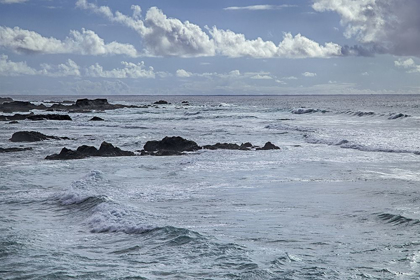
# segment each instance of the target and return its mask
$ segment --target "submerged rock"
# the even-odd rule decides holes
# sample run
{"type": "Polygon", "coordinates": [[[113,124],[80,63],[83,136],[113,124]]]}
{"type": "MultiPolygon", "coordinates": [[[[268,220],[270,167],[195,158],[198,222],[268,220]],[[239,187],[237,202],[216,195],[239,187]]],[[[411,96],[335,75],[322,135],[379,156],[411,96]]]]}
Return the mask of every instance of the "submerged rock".
{"type": "Polygon", "coordinates": [[[14,147],[10,148],[0,148],[0,153],[17,152],[31,150],[33,149],[30,147],[21,148],[17,147],[14,147]]]}
{"type": "Polygon", "coordinates": [[[46,157],[47,160],[60,160],[77,159],[81,159],[91,157],[108,157],[131,156],[135,156],[134,152],[121,150],[120,148],[116,147],[109,143],[104,141],[100,146],[99,150],[92,146],[83,145],[77,148],[77,150],[72,150],[67,148],[63,148],[59,154],[54,154],[46,157]]]}
{"type": "Polygon", "coordinates": [[[70,139],[66,137],[63,137],[49,136],[39,132],[33,131],[20,131],[15,133],[14,133],[10,139],[10,141],[15,142],[34,142],[52,139],[55,140],[66,139],[70,139]]]}
{"type": "Polygon", "coordinates": [[[99,117],[95,116],[91,118],[90,121],[103,121],[105,120],[99,117]]]}

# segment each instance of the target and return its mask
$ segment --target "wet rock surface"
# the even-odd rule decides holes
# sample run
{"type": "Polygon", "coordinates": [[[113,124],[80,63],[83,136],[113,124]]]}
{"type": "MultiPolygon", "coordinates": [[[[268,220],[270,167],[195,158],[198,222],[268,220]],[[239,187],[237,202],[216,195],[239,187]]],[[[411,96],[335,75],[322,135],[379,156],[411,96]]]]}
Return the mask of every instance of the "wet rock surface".
{"type": "Polygon", "coordinates": [[[31,113],[29,114],[16,114],[8,116],[4,115],[0,115],[0,121],[8,121],[29,120],[36,121],[45,120],[63,120],[70,121],[72,120],[70,116],[69,115],[57,114],[37,114],[31,113]]]}
{"type": "Polygon", "coordinates": [[[181,152],[190,151],[188,152],[195,151],[201,149],[201,147],[197,145],[197,143],[193,141],[182,138],[183,137],[176,136],[168,137],[168,136],[158,141],[154,140],[146,142],[142,151],[142,155],[179,155],[184,154],[181,152]]]}
{"type": "Polygon", "coordinates": [[[54,154],[46,157],[47,160],[61,160],[78,159],[82,159],[90,157],[110,157],[131,156],[135,156],[134,152],[121,150],[120,148],[114,146],[110,143],[103,141],[99,149],[92,146],[83,145],[77,148],[77,150],[72,150],[64,147],[59,154],[54,154]]]}
{"type": "Polygon", "coordinates": [[[14,133],[10,139],[10,141],[15,142],[35,142],[47,140],[53,140],[70,139],[66,137],[63,137],[49,136],[36,131],[20,131],[15,133],[14,133]]]}

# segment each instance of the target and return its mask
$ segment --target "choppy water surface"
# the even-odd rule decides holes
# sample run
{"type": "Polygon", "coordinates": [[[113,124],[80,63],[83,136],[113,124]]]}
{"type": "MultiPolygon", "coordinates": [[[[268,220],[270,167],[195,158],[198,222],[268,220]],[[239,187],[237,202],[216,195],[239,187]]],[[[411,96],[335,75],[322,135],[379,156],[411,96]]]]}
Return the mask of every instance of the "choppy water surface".
{"type": "MultiPolygon", "coordinates": [[[[159,108],[133,109],[86,113],[71,113],[72,121],[21,121],[17,124],[0,123],[0,147],[33,147],[31,151],[0,154],[0,279],[418,279],[420,275],[420,130],[420,96],[369,96],[189,97],[109,96],[110,103],[149,104],[162,98],[173,103],[159,108]],[[158,140],[165,136],[179,136],[196,141],[200,145],[228,142],[238,143],[249,142],[260,146],[269,141],[281,147],[280,151],[252,151],[204,150],[183,156],[97,158],[63,161],[46,161],[45,156],[59,152],[62,147],[75,148],[84,144],[98,147],[103,140],[127,150],[140,150],[147,140],[158,140]],[[13,133],[22,130],[35,130],[48,135],[67,136],[71,140],[18,144],[7,141],[13,133]],[[92,116],[103,117],[105,122],[88,122],[92,116]],[[182,100],[189,100],[190,106],[181,105],[182,100]]],[[[21,97],[31,101],[75,99],[65,97],[21,97]]]]}

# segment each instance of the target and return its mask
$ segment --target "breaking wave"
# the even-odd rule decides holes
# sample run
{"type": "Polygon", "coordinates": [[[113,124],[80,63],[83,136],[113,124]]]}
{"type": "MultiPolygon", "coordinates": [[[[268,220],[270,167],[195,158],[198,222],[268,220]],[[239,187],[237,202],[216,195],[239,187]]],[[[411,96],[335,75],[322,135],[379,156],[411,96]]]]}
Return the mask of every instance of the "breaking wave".
{"type": "Polygon", "coordinates": [[[338,146],[345,149],[352,149],[367,152],[373,152],[396,153],[404,153],[411,154],[420,155],[420,151],[418,151],[403,149],[390,148],[382,147],[368,146],[352,142],[345,139],[339,140],[335,140],[317,139],[309,135],[304,135],[304,138],[307,143],[314,144],[323,144],[333,146],[338,146]]]}
{"type": "Polygon", "coordinates": [[[110,198],[107,195],[101,194],[101,190],[110,184],[104,177],[102,172],[98,171],[92,171],[82,179],[73,182],[69,189],[55,196],[56,199],[61,206],[68,210],[70,215],[73,214],[84,217],[82,224],[87,226],[92,233],[117,232],[121,232],[129,234],[143,233],[156,228],[156,227],[148,224],[144,214],[129,207],[121,205],[110,198]]]}
{"type": "Polygon", "coordinates": [[[388,213],[380,213],[382,214],[378,214],[379,219],[380,219],[390,224],[399,225],[420,225],[420,220],[418,219],[414,219],[405,217],[401,215],[392,214],[388,213]]]}
{"type": "Polygon", "coordinates": [[[307,114],[316,113],[318,112],[325,113],[329,111],[325,110],[311,108],[294,108],[296,109],[292,109],[291,112],[293,114],[307,114]]]}

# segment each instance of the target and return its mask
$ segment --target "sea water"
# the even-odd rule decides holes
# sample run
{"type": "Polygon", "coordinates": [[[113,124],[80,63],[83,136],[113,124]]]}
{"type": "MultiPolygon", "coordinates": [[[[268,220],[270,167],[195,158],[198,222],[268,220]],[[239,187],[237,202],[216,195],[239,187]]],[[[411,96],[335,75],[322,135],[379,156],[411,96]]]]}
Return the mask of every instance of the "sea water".
{"type": "MultiPolygon", "coordinates": [[[[134,108],[69,114],[74,121],[22,121],[13,125],[3,121],[0,125],[0,147],[33,147],[30,151],[0,154],[0,279],[420,279],[420,96],[375,95],[367,96],[108,96],[109,103],[146,105],[163,98],[172,104],[143,108],[134,108]],[[269,141],[279,146],[281,150],[257,151],[221,150],[202,150],[181,156],[156,157],[150,156],[103,158],[96,157],[78,160],[46,161],[45,156],[59,152],[64,147],[74,149],[82,145],[99,146],[102,141],[107,141],[124,150],[139,151],[148,140],[159,140],[166,136],[180,136],[203,145],[224,142],[241,144],[247,142],[260,146],[269,141]],[[51,140],[33,143],[13,143],[8,140],[14,132],[23,130],[38,131],[44,134],[70,138],[66,140],[51,140]],[[102,117],[104,122],[88,121],[94,116],[102,117]],[[186,99],[190,105],[181,104],[186,99]]],[[[14,99],[38,102],[47,101],[76,100],[69,96],[22,96],[14,99]]]]}

